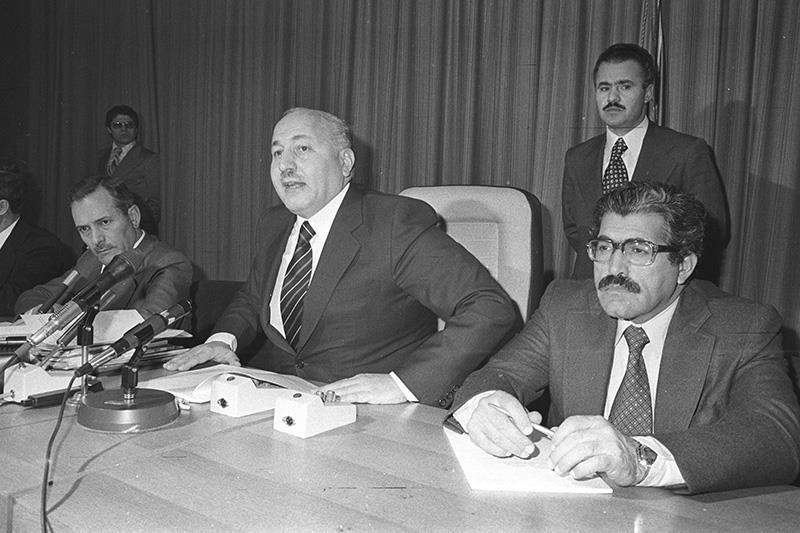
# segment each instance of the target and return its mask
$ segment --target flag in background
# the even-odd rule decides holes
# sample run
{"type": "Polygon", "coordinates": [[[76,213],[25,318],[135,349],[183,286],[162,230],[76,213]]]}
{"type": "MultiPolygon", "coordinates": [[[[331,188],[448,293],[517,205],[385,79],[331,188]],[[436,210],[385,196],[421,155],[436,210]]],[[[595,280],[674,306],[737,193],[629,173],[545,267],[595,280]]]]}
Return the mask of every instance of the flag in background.
{"type": "Polygon", "coordinates": [[[661,0],[642,0],[642,7],[639,34],[639,45],[648,50],[654,58],[656,64],[657,76],[653,101],[649,108],[649,119],[657,124],[663,125],[663,94],[665,74],[664,55],[664,40],[661,16],[661,0]]]}

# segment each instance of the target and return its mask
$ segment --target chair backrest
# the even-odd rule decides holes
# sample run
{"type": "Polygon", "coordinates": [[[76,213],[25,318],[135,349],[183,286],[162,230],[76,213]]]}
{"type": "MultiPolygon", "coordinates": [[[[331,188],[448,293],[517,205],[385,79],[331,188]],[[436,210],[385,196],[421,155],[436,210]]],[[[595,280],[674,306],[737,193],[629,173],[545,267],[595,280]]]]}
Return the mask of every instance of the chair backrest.
{"type": "Polygon", "coordinates": [[[401,195],[423,200],[431,206],[443,221],[447,233],[475,256],[492,274],[515,301],[524,320],[536,309],[543,290],[543,256],[540,201],[532,194],[517,188],[492,186],[451,185],[443,186],[411,187],[402,191],[401,195]]]}

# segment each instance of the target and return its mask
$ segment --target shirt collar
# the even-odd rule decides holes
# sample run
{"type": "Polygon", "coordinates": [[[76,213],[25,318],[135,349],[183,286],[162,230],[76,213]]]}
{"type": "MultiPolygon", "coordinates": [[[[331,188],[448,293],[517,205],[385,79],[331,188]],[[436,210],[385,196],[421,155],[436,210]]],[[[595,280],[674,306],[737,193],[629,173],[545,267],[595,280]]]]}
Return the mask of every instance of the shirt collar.
{"type": "Polygon", "coordinates": [[[21,217],[17,217],[8,227],[0,232],[0,248],[4,244],[9,237],[14,228],[17,224],[20,218],[21,217]]]}
{"type": "Polygon", "coordinates": [[[319,236],[319,240],[325,240],[346,194],[351,184],[347,183],[344,188],[321,209],[316,213],[307,219],[299,216],[296,217],[295,228],[298,228],[307,220],[314,230],[315,236],[319,236]]]}
{"type": "Polygon", "coordinates": [[[679,301],[682,295],[681,294],[667,307],[656,315],[640,325],[630,321],[622,319],[618,319],[615,340],[615,345],[619,342],[628,326],[633,325],[644,329],[650,341],[654,345],[663,345],[669,325],[676,310],[679,301]]]}
{"type": "MultiPolygon", "coordinates": [[[[640,151],[643,141],[649,125],[649,120],[647,116],[645,116],[640,123],[631,130],[621,137],[625,139],[625,143],[628,147],[628,149],[637,153],[640,151]]],[[[606,132],[606,146],[612,147],[620,137],[611,131],[611,130],[607,125],[606,132]]]]}

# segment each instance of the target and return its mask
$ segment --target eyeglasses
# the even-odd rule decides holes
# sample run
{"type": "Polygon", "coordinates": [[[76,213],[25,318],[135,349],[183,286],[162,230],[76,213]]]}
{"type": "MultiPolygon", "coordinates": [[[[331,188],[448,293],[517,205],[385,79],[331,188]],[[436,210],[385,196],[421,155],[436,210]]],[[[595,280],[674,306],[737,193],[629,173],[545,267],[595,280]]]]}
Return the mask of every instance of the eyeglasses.
{"type": "Polygon", "coordinates": [[[113,129],[121,129],[124,127],[127,129],[131,129],[135,127],[135,123],[131,121],[123,122],[116,121],[111,123],[110,126],[113,129]]]}
{"type": "Polygon", "coordinates": [[[622,253],[624,257],[630,264],[638,266],[649,266],[654,262],[657,253],[666,252],[678,252],[677,248],[670,246],[655,244],[649,241],[637,239],[628,239],[622,242],[615,242],[609,239],[595,239],[588,242],[586,246],[589,257],[592,261],[599,262],[608,262],[612,257],[615,250],[619,249],[622,253]]]}

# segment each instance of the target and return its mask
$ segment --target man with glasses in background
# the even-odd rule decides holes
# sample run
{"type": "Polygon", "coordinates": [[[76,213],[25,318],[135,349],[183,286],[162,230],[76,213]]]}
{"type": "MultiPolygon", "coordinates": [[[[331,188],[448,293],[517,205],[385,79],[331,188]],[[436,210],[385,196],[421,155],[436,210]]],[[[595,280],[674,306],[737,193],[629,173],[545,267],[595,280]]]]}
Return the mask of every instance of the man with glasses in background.
{"type": "Polygon", "coordinates": [[[157,235],[161,212],[159,166],[158,155],[137,142],[139,130],[139,118],[137,112],[127,105],[116,105],[107,111],[105,121],[106,129],[112,141],[110,146],[99,151],[97,169],[100,175],[112,177],[121,181],[135,194],[137,204],[141,210],[141,228],[150,234],[157,235]]]}
{"type": "Polygon", "coordinates": [[[781,319],[773,308],[722,292],[710,282],[690,279],[702,250],[706,213],[700,201],[663,184],[634,182],[605,194],[595,206],[592,236],[586,250],[594,266],[594,281],[556,281],[549,286],[538,309],[522,331],[484,366],[466,380],[453,402],[454,416],[479,447],[494,455],[528,457],[536,450],[528,436],[542,416],[524,409],[549,385],[551,398],[549,425],[556,426],[549,461],[555,472],[581,479],[599,474],[619,485],[659,486],[686,489],[692,493],[793,482],[800,467],[800,426],[797,401],[788,377],[781,344],[781,319]]]}

